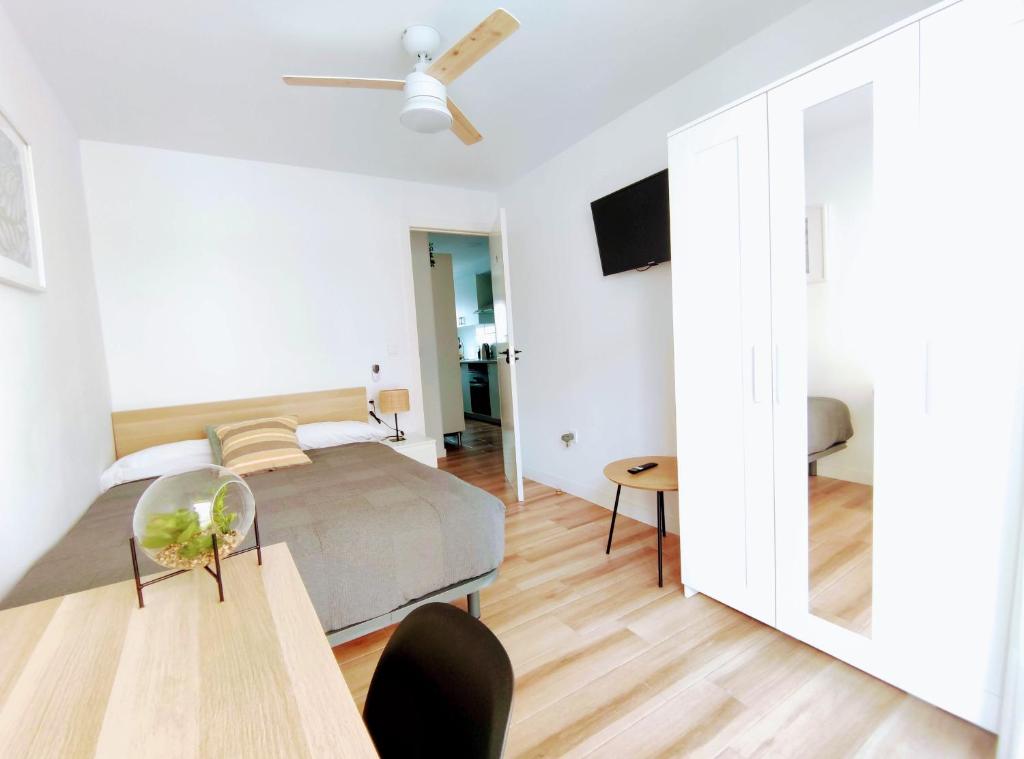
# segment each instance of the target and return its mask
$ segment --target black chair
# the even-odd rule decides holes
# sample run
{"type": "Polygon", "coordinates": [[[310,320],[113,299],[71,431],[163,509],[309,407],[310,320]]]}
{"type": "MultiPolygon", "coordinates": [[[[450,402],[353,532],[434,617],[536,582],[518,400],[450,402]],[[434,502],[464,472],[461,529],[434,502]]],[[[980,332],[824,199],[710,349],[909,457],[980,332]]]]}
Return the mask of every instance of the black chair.
{"type": "Polygon", "coordinates": [[[375,669],[364,706],[363,719],[382,759],[444,756],[495,759],[502,755],[511,712],[514,678],[511,662],[500,641],[483,623],[449,604],[431,603],[415,609],[400,624],[388,642],[375,669]]]}

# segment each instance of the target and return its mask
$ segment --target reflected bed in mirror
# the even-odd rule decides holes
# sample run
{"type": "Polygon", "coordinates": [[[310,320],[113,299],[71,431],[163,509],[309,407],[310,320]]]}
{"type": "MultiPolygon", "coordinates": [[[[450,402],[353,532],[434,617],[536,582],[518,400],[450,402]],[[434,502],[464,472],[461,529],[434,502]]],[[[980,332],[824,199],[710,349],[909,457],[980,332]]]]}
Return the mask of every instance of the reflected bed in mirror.
{"type": "Polygon", "coordinates": [[[866,637],[871,637],[873,582],[872,578],[874,397],[870,355],[872,322],[870,221],[873,190],[872,87],[867,85],[820,103],[804,112],[804,136],[807,267],[808,413],[808,607],[811,614],[866,637]]]}

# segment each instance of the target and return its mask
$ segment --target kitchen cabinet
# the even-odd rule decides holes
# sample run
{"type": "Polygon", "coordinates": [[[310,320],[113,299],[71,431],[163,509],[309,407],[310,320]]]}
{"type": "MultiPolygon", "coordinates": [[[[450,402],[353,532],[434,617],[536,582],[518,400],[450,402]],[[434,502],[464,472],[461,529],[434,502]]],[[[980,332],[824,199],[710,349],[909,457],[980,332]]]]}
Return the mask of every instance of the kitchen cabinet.
{"type": "Polygon", "coordinates": [[[469,368],[467,362],[462,362],[460,371],[464,413],[472,413],[469,383],[469,368]]]}
{"type": "Polygon", "coordinates": [[[496,422],[500,419],[500,394],[496,360],[466,360],[462,362],[461,375],[463,394],[463,406],[465,414],[483,421],[496,422]]]}
{"type": "Polygon", "coordinates": [[[479,324],[494,324],[494,316],[492,282],[490,271],[479,273],[475,277],[477,298],[477,315],[479,324]]]}
{"type": "Polygon", "coordinates": [[[489,394],[491,411],[492,418],[499,419],[501,415],[500,408],[501,410],[499,387],[499,382],[496,362],[490,362],[488,366],[489,394]]]}
{"type": "Polygon", "coordinates": [[[494,324],[493,296],[491,275],[489,271],[475,274],[469,273],[461,275],[455,282],[456,312],[460,327],[469,326],[494,324]]]}

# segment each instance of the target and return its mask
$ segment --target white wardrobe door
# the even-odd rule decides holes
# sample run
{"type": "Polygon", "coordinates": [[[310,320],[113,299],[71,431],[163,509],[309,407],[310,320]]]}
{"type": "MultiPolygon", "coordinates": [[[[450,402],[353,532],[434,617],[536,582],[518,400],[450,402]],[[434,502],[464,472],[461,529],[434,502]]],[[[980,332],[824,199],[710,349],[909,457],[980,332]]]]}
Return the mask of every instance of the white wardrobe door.
{"type": "Polygon", "coordinates": [[[1004,0],[967,0],[921,21],[921,168],[920,243],[916,246],[915,279],[922,297],[917,306],[928,314],[909,351],[918,401],[904,410],[917,435],[917,451],[905,463],[915,491],[902,510],[903,546],[911,560],[899,578],[901,595],[913,597],[915,612],[899,632],[910,655],[904,661],[909,677],[928,683],[940,704],[993,730],[1000,696],[1021,499],[1024,427],[1022,357],[1024,330],[1024,264],[1021,106],[1024,101],[1024,4],[1004,0]]]}
{"type": "MultiPolygon", "coordinates": [[[[904,260],[914,226],[902,213],[910,197],[915,164],[912,159],[918,107],[918,34],[913,25],[848,54],[768,92],[770,141],[773,310],[776,388],[774,420],[778,618],[780,629],[876,674],[887,671],[882,642],[893,624],[899,624],[908,599],[894,599],[887,577],[906,560],[904,550],[890,541],[893,520],[902,509],[901,492],[892,476],[898,473],[900,453],[913,445],[913,440],[894,427],[883,408],[901,403],[902,391],[886,378],[887,352],[898,352],[902,333],[915,318],[896,293],[907,286],[908,267],[904,260]],[[872,384],[873,462],[873,536],[870,576],[871,630],[859,634],[811,613],[809,593],[808,446],[808,300],[812,295],[805,268],[806,154],[812,135],[805,135],[805,115],[822,104],[840,104],[842,99],[853,98],[830,112],[837,129],[844,129],[854,104],[866,113],[871,148],[865,164],[870,174],[867,204],[871,211],[858,252],[860,285],[856,291],[860,353],[859,360],[872,384]]],[[[854,436],[872,435],[871,428],[854,428],[854,436]]],[[[840,264],[851,251],[833,251],[840,264]]],[[[851,278],[851,270],[826,275],[851,278]]],[[[846,340],[848,336],[835,333],[833,340],[846,340]]],[[[829,308],[850,308],[835,301],[829,308]]],[[[836,167],[843,164],[840,156],[834,157],[836,167]]]]}
{"type": "Polygon", "coordinates": [[[762,95],[669,138],[672,237],[672,268],[677,430],[679,466],[682,579],[688,591],[700,591],[762,621],[774,624],[774,521],[772,495],[770,337],[770,259],[769,252],[766,100],[762,95]]]}
{"type": "Polygon", "coordinates": [[[1010,561],[1021,500],[1024,427],[1021,271],[1020,160],[1021,24],[1013,25],[1005,12],[1016,0],[966,0],[770,91],[774,329],[778,346],[775,442],[779,628],[989,730],[995,728],[1009,603],[1010,561]],[[802,111],[870,82],[873,96],[874,203],[872,243],[877,300],[874,334],[874,502],[871,635],[860,636],[807,613],[806,341],[803,169],[802,111]]]}

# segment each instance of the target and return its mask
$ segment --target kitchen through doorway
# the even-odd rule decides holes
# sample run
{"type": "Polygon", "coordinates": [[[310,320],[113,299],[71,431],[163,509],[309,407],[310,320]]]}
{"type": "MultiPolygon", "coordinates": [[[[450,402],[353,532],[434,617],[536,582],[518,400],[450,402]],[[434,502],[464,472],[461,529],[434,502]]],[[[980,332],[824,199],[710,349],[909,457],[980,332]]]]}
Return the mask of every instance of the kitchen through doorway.
{"type": "Polygon", "coordinates": [[[470,234],[441,231],[412,230],[411,237],[417,324],[419,332],[420,368],[424,399],[424,421],[427,434],[435,439],[439,458],[449,452],[485,444],[492,452],[497,444],[501,449],[508,481],[521,492],[521,475],[518,470],[518,440],[515,434],[514,405],[511,397],[502,397],[515,393],[508,375],[515,370],[502,351],[510,351],[506,284],[503,271],[505,242],[501,235],[470,234]],[[495,268],[497,267],[500,290],[496,312],[495,268]]]}

